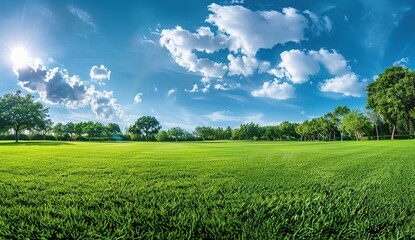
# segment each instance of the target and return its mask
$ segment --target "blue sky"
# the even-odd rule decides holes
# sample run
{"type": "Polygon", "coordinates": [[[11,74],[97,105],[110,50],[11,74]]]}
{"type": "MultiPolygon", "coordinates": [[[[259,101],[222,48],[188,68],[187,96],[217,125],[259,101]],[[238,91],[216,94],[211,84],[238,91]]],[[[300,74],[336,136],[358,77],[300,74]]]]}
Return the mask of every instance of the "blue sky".
{"type": "Polygon", "coordinates": [[[212,1],[65,1],[3,1],[0,11],[0,95],[19,90],[32,94],[50,108],[50,116],[54,122],[85,121],[115,122],[124,127],[146,114],[157,117],[165,129],[178,126],[190,130],[199,125],[228,126],[235,127],[242,123],[253,121],[262,125],[273,125],[285,120],[299,122],[328,112],[341,105],[363,110],[366,102],[364,87],[388,66],[401,65],[413,68],[415,48],[415,9],[411,0],[358,1],[304,1],[296,0],[266,1],[234,0],[212,1]]]}

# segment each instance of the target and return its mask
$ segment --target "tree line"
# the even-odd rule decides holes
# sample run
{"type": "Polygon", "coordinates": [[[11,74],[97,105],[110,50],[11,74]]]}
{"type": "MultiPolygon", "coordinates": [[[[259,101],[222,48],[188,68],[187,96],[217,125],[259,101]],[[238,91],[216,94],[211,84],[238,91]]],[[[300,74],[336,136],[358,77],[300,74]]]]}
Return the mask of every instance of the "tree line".
{"type": "Polygon", "coordinates": [[[62,123],[53,124],[48,115],[48,108],[46,108],[29,94],[22,96],[21,91],[6,94],[0,98],[0,135],[6,135],[12,132],[17,143],[23,131],[36,139],[86,141],[134,140],[151,141],[179,141],[212,140],[230,139],[237,140],[269,140],[331,141],[349,139],[359,140],[375,136],[378,141],[381,135],[389,135],[392,140],[397,133],[411,138],[415,127],[415,72],[403,67],[396,66],[387,69],[378,76],[376,80],[368,85],[366,90],[368,98],[365,113],[355,109],[350,109],[346,106],[340,106],[320,117],[306,120],[301,123],[294,123],[285,121],[275,126],[260,126],[255,123],[245,123],[234,129],[228,126],[227,128],[204,126],[197,127],[191,132],[178,127],[164,130],[156,118],[151,116],[142,116],[123,133],[117,123],[110,123],[106,125],[98,122],[62,123]]]}

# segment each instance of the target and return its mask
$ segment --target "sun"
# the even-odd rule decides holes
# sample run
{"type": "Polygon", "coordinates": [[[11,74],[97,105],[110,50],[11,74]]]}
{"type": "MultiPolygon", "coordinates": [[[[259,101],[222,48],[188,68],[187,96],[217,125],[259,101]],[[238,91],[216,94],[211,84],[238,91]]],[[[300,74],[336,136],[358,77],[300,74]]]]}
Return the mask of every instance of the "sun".
{"type": "Polygon", "coordinates": [[[29,55],[26,49],[22,47],[18,47],[18,48],[13,49],[11,53],[11,58],[14,64],[24,64],[29,59],[29,55]]]}

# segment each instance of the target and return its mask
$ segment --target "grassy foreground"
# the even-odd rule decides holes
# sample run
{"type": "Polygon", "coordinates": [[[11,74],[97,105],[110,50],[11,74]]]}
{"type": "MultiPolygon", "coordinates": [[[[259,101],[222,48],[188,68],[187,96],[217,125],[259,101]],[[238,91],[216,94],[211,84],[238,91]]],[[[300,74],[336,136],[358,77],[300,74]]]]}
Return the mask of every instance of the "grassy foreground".
{"type": "Polygon", "coordinates": [[[9,142],[0,142],[0,238],[61,238],[92,239],[157,238],[192,239],[221,238],[272,239],[289,238],[324,239],[328,238],[341,239],[415,238],[415,141],[402,141],[313,143],[291,142],[235,142],[159,143],[111,143],[37,142],[16,144],[9,142]]]}

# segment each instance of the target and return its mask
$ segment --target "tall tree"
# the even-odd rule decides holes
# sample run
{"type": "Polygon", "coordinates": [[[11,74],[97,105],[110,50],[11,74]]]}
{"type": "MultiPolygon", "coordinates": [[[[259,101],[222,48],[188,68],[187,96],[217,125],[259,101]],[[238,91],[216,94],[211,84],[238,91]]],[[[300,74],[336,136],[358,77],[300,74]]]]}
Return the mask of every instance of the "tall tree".
{"type": "Polygon", "coordinates": [[[389,123],[392,127],[391,139],[393,140],[397,129],[397,123],[401,117],[407,118],[411,110],[409,105],[412,100],[413,103],[415,96],[415,92],[405,92],[406,87],[413,89],[414,80],[410,81],[413,77],[408,69],[396,65],[395,67],[387,68],[383,73],[379,74],[376,80],[368,85],[366,89],[368,97],[367,100],[367,108],[371,108],[377,113],[383,116],[384,120],[389,123]]]}
{"type": "Polygon", "coordinates": [[[230,139],[232,138],[232,130],[230,126],[229,126],[225,129],[224,134],[225,139],[229,140],[230,139]]]}
{"type": "Polygon", "coordinates": [[[171,135],[175,140],[177,142],[180,137],[184,134],[184,130],[179,127],[173,127],[175,128],[171,128],[168,132],[170,136],[171,135]]]}
{"type": "Polygon", "coordinates": [[[76,138],[76,140],[80,138],[84,132],[84,126],[83,128],[84,123],[82,122],[78,123],[77,122],[74,126],[74,131],[76,138]]]}
{"type": "Polygon", "coordinates": [[[381,115],[377,113],[372,109],[368,109],[366,113],[368,117],[374,126],[376,131],[377,140],[379,141],[379,132],[378,128],[379,124],[381,124],[383,120],[381,115]]]}
{"type": "Polygon", "coordinates": [[[336,128],[340,130],[341,140],[342,142],[343,140],[343,136],[344,134],[341,128],[341,124],[343,120],[343,117],[349,113],[350,111],[350,109],[346,106],[339,106],[335,108],[333,112],[333,120],[335,124],[336,128]]]}
{"type": "Polygon", "coordinates": [[[48,116],[48,109],[43,107],[41,103],[34,100],[33,96],[29,94],[25,96],[21,96],[21,91],[16,91],[16,93],[14,94],[9,93],[0,98],[0,121],[4,127],[12,127],[15,132],[15,142],[18,142],[18,135],[21,130],[29,130],[34,128],[43,124],[46,120],[48,116]]]}
{"type": "Polygon", "coordinates": [[[95,124],[94,122],[94,127],[96,136],[98,136],[100,142],[102,140],[101,138],[106,129],[104,125],[102,123],[98,122],[96,122],[95,124]]]}
{"type": "Polygon", "coordinates": [[[63,126],[63,131],[65,134],[69,134],[69,135],[72,141],[73,139],[74,141],[74,136],[73,136],[75,132],[75,124],[71,122],[69,122],[64,125],[63,126]]]}
{"type": "Polygon", "coordinates": [[[84,123],[83,124],[83,132],[85,132],[87,134],[89,142],[90,141],[92,140],[90,139],[94,137],[96,133],[95,128],[95,123],[91,121],[89,121],[84,123]]]}
{"type": "Polygon", "coordinates": [[[160,124],[155,117],[149,116],[143,116],[136,121],[132,127],[131,131],[132,130],[135,132],[141,132],[141,133],[145,138],[147,142],[149,137],[153,136],[158,133],[161,128],[160,124]]]}
{"type": "Polygon", "coordinates": [[[49,119],[46,120],[40,125],[35,128],[43,137],[44,141],[46,140],[46,135],[52,130],[53,122],[49,119]]]}
{"type": "Polygon", "coordinates": [[[356,110],[352,110],[343,118],[342,123],[342,129],[350,135],[354,135],[355,139],[358,141],[364,134],[367,130],[368,126],[370,125],[369,120],[369,119],[360,112],[356,110]]]}
{"type": "Polygon", "coordinates": [[[56,140],[58,140],[58,138],[60,142],[61,141],[61,137],[63,132],[63,125],[62,123],[58,123],[54,126],[53,126],[52,130],[55,134],[56,136],[56,140]]]}

